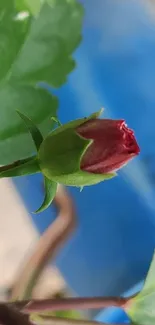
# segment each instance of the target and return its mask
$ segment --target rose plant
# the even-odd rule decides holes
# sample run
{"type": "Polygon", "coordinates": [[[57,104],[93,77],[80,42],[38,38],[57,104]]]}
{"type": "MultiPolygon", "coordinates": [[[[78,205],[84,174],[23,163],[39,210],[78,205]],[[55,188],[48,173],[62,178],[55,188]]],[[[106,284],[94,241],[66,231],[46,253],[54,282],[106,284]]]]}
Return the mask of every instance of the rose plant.
{"type": "MultiPolygon", "coordinates": [[[[80,187],[89,186],[114,177],[117,171],[139,154],[140,150],[133,132],[126,124],[124,120],[99,119],[100,111],[88,117],[72,121],[53,129],[53,121],[49,121],[50,115],[55,117],[51,119],[57,122],[57,99],[40,86],[42,81],[54,87],[59,87],[66,81],[68,73],[75,67],[75,63],[71,56],[81,38],[81,25],[83,13],[83,7],[75,0],[0,0],[0,40],[1,44],[0,59],[1,64],[0,75],[0,104],[1,108],[0,129],[0,156],[1,160],[0,177],[13,177],[37,173],[43,173],[45,188],[45,198],[37,212],[41,212],[51,204],[58,192],[57,188],[58,184],[80,187]],[[24,122],[31,135],[36,147],[36,154],[32,156],[33,146],[29,141],[28,133],[24,127],[24,122]],[[21,111],[16,112],[18,106],[21,111]]],[[[153,325],[155,318],[154,306],[155,288],[154,284],[155,262],[154,257],[142,291],[134,297],[79,298],[36,300],[26,299],[46,262],[54,255],[62,241],[64,234],[66,239],[73,227],[72,216],[64,228],[64,212],[60,212],[59,219],[47,229],[39,242],[37,249],[26,270],[25,277],[19,290],[19,295],[10,301],[0,303],[0,325],[28,325],[51,324],[93,325],[97,323],[80,320],[59,320],[49,313],[57,310],[95,308],[114,306],[121,307],[129,316],[131,323],[139,325],[153,325]],[[23,291],[23,283],[27,284],[23,291]],[[20,296],[23,300],[19,301],[20,296]]],[[[71,205],[71,216],[74,210],[71,205]]]]}
{"type": "Polygon", "coordinates": [[[104,180],[109,179],[115,176],[115,171],[124,166],[126,163],[139,154],[140,150],[132,130],[127,127],[124,120],[99,119],[102,110],[87,118],[75,120],[60,126],[51,132],[44,140],[39,130],[28,117],[18,111],[20,116],[24,121],[30,132],[35,143],[37,151],[36,155],[23,160],[18,161],[10,165],[1,167],[0,170],[0,177],[12,177],[42,172],[45,180],[45,187],[48,192],[42,205],[36,212],[42,211],[50,205],[55,195],[58,183],[65,185],[80,187],[96,184],[104,180]]]}

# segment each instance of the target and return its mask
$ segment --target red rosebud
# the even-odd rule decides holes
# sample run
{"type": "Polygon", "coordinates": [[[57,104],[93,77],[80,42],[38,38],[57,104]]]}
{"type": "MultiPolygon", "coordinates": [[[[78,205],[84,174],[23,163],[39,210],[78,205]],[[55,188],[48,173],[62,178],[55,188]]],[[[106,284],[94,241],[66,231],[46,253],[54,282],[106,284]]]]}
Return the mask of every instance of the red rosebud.
{"type": "Polygon", "coordinates": [[[133,131],[127,127],[124,120],[100,119],[91,119],[79,126],[76,130],[79,135],[86,139],[92,139],[93,141],[86,151],[82,159],[81,164],[81,170],[86,171],[91,173],[100,174],[110,173],[116,171],[124,165],[135,156],[139,154],[140,150],[135,138],[133,131]]]}

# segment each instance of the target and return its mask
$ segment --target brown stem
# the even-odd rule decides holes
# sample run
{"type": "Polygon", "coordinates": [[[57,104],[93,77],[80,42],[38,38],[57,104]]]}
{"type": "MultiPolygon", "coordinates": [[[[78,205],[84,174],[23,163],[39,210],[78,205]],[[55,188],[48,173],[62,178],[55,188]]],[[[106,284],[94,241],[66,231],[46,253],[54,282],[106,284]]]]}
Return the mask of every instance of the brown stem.
{"type": "Polygon", "coordinates": [[[123,308],[129,298],[117,297],[106,297],[108,298],[102,297],[97,297],[93,298],[89,297],[91,298],[70,298],[54,299],[36,300],[18,301],[12,304],[14,304],[14,305],[25,313],[36,313],[48,311],[64,310],[75,309],[98,309],[111,306],[121,307],[123,308]]]}
{"type": "Polygon", "coordinates": [[[19,299],[17,300],[27,299],[31,297],[32,290],[40,275],[44,267],[48,261],[54,258],[57,252],[67,239],[72,232],[75,226],[75,211],[72,200],[64,187],[59,186],[54,202],[59,210],[59,213],[56,219],[48,228],[41,237],[36,247],[34,252],[27,263],[24,269],[18,278],[17,282],[14,287],[12,292],[11,299],[14,300],[19,299]]]}
{"type": "Polygon", "coordinates": [[[40,239],[38,244],[34,252],[26,266],[13,290],[12,295],[12,299],[18,298],[19,300],[26,299],[25,301],[18,301],[10,304],[21,310],[25,313],[49,311],[59,310],[80,309],[98,309],[111,306],[117,306],[123,308],[130,298],[121,298],[117,297],[101,298],[102,297],[94,298],[77,298],[57,299],[35,300],[27,300],[31,295],[32,289],[40,274],[44,266],[45,266],[49,259],[53,258],[60,247],[66,240],[73,230],[75,226],[75,212],[73,204],[71,199],[63,187],[60,186],[55,198],[55,203],[59,210],[58,216],[54,222],[48,228],[40,239]]]}

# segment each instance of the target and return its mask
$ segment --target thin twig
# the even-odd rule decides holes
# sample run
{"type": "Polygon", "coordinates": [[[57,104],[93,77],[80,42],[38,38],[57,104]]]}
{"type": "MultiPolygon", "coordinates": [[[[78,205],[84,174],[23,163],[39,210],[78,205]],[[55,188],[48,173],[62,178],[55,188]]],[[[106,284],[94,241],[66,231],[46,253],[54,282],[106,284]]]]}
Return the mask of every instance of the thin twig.
{"type": "Polygon", "coordinates": [[[19,300],[25,300],[23,301],[18,301],[10,303],[12,306],[12,304],[17,308],[19,308],[22,312],[27,313],[35,312],[35,313],[47,311],[65,310],[74,309],[98,309],[111,306],[115,306],[123,308],[125,305],[131,298],[108,297],[84,298],[71,298],[57,299],[35,300],[28,300],[31,296],[32,290],[41,273],[43,268],[50,259],[54,257],[60,247],[61,247],[72,232],[75,226],[75,212],[72,200],[71,199],[65,189],[61,186],[58,191],[55,198],[55,203],[59,210],[58,216],[54,222],[48,228],[40,239],[35,251],[25,267],[25,268],[15,286],[12,295],[12,300],[18,299],[19,300]]]}
{"type": "Polygon", "coordinates": [[[0,172],[6,171],[13,168],[17,167],[27,162],[28,162],[34,158],[34,156],[31,157],[19,160],[16,161],[10,164],[2,166],[0,166],[0,172]]]}
{"type": "Polygon", "coordinates": [[[14,305],[25,313],[36,313],[48,311],[66,310],[81,309],[98,309],[111,306],[115,306],[118,307],[123,308],[126,303],[127,303],[129,298],[117,297],[97,297],[93,298],[89,297],[91,298],[69,298],[55,299],[33,300],[21,301],[17,301],[13,303],[9,303],[14,305]]]}
{"type": "Polygon", "coordinates": [[[34,252],[25,266],[18,278],[17,282],[12,290],[11,299],[14,300],[18,299],[19,300],[31,298],[32,290],[42,272],[43,269],[49,260],[53,259],[58,251],[60,249],[71,234],[74,229],[75,225],[75,211],[72,199],[71,198],[64,187],[59,186],[54,202],[59,211],[59,213],[56,219],[48,228],[41,237],[36,247],[34,252]]]}

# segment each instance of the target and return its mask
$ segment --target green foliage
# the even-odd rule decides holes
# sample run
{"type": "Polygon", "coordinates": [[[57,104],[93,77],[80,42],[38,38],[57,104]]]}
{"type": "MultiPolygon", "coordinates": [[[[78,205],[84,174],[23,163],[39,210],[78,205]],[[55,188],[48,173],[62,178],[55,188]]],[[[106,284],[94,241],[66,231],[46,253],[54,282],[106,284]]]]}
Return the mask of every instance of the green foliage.
{"type": "Polygon", "coordinates": [[[41,4],[44,2],[40,0],[15,0],[15,5],[17,10],[22,11],[27,11],[31,13],[32,15],[36,16],[39,12],[41,8],[41,4]]]}
{"type": "Polygon", "coordinates": [[[35,146],[37,150],[38,151],[43,140],[43,137],[41,133],[34,123],[33,123],[31,119],[30,119],[25,115],[20,112],[20,111],[16,111],[23,120],[26,126],[29,131],[34,142],[35,146]]]}
{"type": "Polygon", "coordinates": [[[154,325],[155,321],[155,254],[154,254],[152,262],[142,291],[134,298],[131,301],[127,306],[126,311],[129,316],[133,322],[133,323],[141,325],[154,325]]]}
{"type": "Polygon", "coordinates": [[[76,65],[71,55],[79,43],[81,38],[81,30],[83,11],[81,5],[74,0],[61,0],[57,1],[51,0],[38,1],[22,0],[0,0],[0,15],[1,19],[0,38],[0,117],[0,164],[7,164],[13,161],[21,159],[31,155],[35,149],[34,144],[30,140],[30,136],[27,132],[22,121],[16,112],[16,108],[28,116],[38,125],[43,135],[47,135],[54,125],[50,119],[51,115],[56,117],[57,99],[39,86],[40,82],[44,82],[49,84],[54,87],[59,87],[67,80],[67,76],[76,65]],[[20,10],[24,10],[28,11],[28,15],[23,19],[17,14],[20,10]]]}

